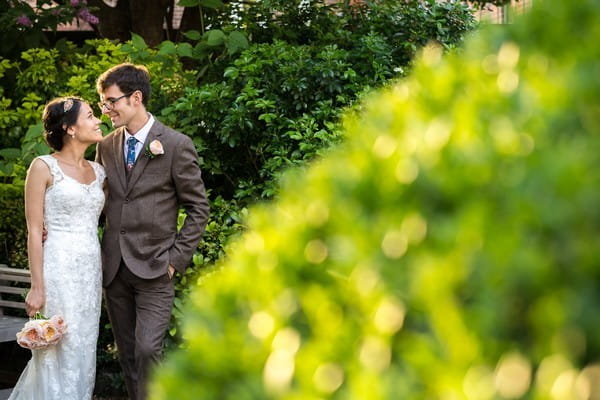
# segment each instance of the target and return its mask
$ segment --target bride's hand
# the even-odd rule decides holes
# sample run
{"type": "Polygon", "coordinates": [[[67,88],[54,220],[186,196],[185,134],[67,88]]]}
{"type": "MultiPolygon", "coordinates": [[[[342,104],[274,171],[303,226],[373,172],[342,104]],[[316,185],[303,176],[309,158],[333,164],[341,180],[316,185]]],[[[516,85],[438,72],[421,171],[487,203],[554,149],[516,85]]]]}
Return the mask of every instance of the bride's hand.
{"type": "Polygon", "coordinates": [[[29,317],[32,317],[44,307],[45,303],[45,294],[43,290],[37,289],[31,289],[27,295],[25,300],[26,306],[26,311],[29,317]]]}

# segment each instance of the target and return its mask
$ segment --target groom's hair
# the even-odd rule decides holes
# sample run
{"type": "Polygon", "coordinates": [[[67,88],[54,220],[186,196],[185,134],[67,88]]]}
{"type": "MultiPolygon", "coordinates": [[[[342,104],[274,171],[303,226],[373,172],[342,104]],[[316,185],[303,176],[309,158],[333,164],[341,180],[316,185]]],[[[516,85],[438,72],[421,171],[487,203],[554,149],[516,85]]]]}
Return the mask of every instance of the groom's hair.
{"type": "Polygon", "coordinates": [[[113,85],[117,85],[124,94],[129,94],[139,90],[142,94],[142,103],[147,107],[151,92],[150,80],[150,76],[146,67],[141,65],[136,65],[129,63],[123,63],[112,67],[106,71],[97,79],[96,86],[97,91],[100,95],[108,88],[113,85]]]}

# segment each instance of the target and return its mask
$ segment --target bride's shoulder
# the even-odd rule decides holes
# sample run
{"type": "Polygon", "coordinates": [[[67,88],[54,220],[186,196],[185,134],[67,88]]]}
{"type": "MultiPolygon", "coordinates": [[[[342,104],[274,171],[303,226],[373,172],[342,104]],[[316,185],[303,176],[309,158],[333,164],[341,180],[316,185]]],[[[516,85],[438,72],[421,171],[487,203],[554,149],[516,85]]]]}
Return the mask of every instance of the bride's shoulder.
{"type": "Polygon", "coordinates": [[[31,164],[32,165],[37,162],[39,164],[41,161],[42,163],[43,164],[52,164],[54,160],[56,160],[52,155],[48,154],[46,155],[40,155],[34,158],[31,164]]]}
{"type": "Polygon", "coordinates": [[[104,167],[100,164],[94,161],[89,161],[92,166],[92,167],[96,172],[98,174],[102,176],[103,178],[105,175],[105,171],[104,167]]]}
{"type": "Polygon", "coordinates": [[[33,159],[29,167],[30,172],[31,171],[48,171],[52,166],[52,157],[49,155],[41,155],[43,156],[38,156],[33,159]]]}
{"type": "Polygon", "coordinates": [[[56,160],[53,156],[49,155],[41,155],[34,158],[30,165],[29,169],[33,171],[33,170],[49,172],[55,172],[57,164],[56,160]]]}

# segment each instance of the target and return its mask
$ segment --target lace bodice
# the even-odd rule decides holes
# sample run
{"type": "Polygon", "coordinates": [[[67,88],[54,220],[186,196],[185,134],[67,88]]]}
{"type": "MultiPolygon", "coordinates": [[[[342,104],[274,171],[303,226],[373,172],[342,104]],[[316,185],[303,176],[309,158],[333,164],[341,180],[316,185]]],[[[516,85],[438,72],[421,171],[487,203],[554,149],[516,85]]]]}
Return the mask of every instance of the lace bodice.
{"type": "Polygon", "coordinates": [[[89,233],[97,234],[98,220],[104,204],[104,194],[101,188],[105,178],[104,168],[98,163],[90,162],[97,178],[89,184],[83,184],[65,174],[60,168],[56,159],[49,155],[40,157],[49,167],[53,177],[53,184],[47,189],[44,208],[45,225],[48,232],[70,232],[74,234],[89,233]]]}
{"type": "Polygon", "coordinates": [[[43,275],[46,298],[43,314],[49,317],[56,315],[63,316],[68,327],[67,333],[57,345],[33,351],[31,359],[12,392],[10,399],[81,400],[91,400],[95,381],[96,347],[101,301],[101,273],[100,246],[98,238],[98,219],[104,204],[104,195],[102,187],[106,173],[101,165],[90,161],[97,178],[89,184],[83,184],[65,174],[60,168],[57,161],[52,155],[38,157],[47,164],[53,177],[53,184],[46,190],[44,204],[44,221],[48,234],[43,247],[43,275]]]}

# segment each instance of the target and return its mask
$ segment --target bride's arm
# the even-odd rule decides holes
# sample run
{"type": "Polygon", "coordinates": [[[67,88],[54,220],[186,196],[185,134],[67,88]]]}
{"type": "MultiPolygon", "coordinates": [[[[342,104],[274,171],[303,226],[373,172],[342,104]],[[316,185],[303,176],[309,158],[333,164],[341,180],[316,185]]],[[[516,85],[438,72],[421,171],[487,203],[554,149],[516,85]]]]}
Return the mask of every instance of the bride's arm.
{"type": "Polygon", "coordinates": [[[26,298],[26,308],[28,316],[33,316],[45,306],[45,290],[43,280],[43,245],[42,238],[44,226],[44,200],[46,188],[51,184],[52,180],[49,169],[43,161],[35,159],[28,170],[25,186],[25,214],[27,223],[28,235],[27,245],[28,251],[29,266],[31,274],[31,289],[26,298]]]}

